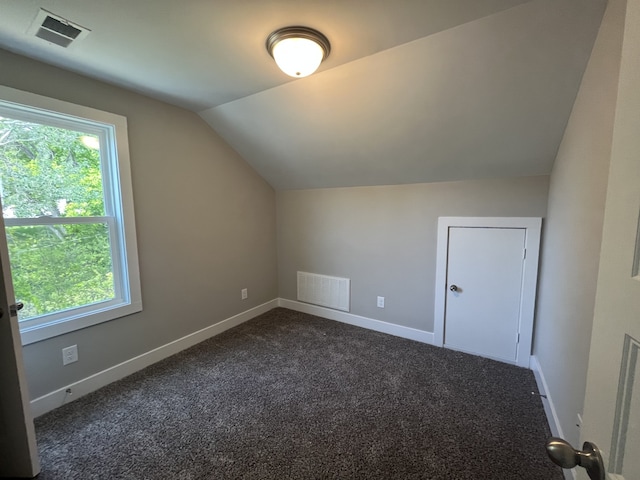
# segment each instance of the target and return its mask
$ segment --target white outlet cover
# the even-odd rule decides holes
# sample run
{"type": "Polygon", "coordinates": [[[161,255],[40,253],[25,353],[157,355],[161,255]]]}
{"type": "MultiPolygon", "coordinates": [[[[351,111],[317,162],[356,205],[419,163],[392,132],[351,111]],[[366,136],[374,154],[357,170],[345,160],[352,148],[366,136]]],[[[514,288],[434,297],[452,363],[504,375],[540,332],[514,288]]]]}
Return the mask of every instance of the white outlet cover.
{"type": "Polygon", "coordinates": [[[241,299],[243,299],[243,300],[248,298],[248,291],[246,288],[241,290],[241,299]]]}
{"type": "Polygon", "coordinates": [[[377,306],[380,308],[384,308],[385,304],[385,297],[379,296],[377,298],[377,306]]]}
{"type": "Polygon", "coordinates": [[[73,345],[62,349],[63,365],[67,365],[74,362],[78,361],[78,354],[77,345],[73,345]]]}

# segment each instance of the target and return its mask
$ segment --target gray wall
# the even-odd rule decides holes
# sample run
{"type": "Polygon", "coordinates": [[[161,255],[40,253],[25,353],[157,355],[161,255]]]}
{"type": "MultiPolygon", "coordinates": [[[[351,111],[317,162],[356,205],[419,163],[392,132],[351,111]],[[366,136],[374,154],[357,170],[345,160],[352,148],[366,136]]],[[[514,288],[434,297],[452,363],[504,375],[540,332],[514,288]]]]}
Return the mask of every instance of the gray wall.
{"type": "Polygon", "coordinates": [[[548,384],[548,392],[553,400],[563,434],[574,445],[578,444],[577,414],[582,412],[584,398],[601,240],[618,79],[624,18],[624,0],[611,0],[609,4],[562,142],[551,177],[549,197],[548,218],[544,229],[534,346],[534,353],[537,357],[548,384]]]}
{"type": "Polygon", "coordinates": [[[31,397],[37,397],[277,297],[275,225],[275,194],[272,188],[260,177],[196,114],[140,95],[49,66],[0,50],[0,84],[123,115],[128,119],[130,150],[144,312],[24,347],[24,354],[31,397]],[[62,367],[61,348],[78,344],[80,362],[62,367]],[[249,288],[249,300],[240,301],[240,288],[249,288]]]}
{"type": "Polygon", "coordinates": [[[522,216],[543,217],[546,212],[548,189],[548,176],[391,186],[277,191],[278,272],[280,297],[296,300],[296,270],[351,278],[352,295],[351,313],[425,331],[433,331],[437,220],[438,216],[522,216]],[[377,295],[386,297],[385,309],[376,308],[377,295]]]}

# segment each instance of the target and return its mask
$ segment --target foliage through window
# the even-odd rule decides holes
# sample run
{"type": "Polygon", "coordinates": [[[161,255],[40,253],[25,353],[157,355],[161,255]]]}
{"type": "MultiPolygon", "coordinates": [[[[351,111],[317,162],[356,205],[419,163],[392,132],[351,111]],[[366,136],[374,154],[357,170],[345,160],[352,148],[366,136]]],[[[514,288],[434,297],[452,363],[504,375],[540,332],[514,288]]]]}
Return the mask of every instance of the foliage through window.
{"type": "Polygon", "coordinates": [[[0,117],[0,185],[15,295],[25,306],[18,316],[21,321],[42,315],[115,298],[108,229],[105,221],[98,138],[69,130],[0,117]],[[55,219],[88,219],[91,223],[58,223],[55,219]],[[28,220],[28,225],[11,225],[13,218],[28,220]]]}
{"type": "MultiPolygon", "coordinates": [[[[98,313],[103,317],[88,324],[141,310],[137,280],[137,259],[133,262],[126,242],[123,202],[114,126],[84,118],[78,118],[0,101],[0,194],[13,283],[16,299],[25,305],[18,317],[23,330],[32,330],[70,320],[76,320],[98,313]],[[135,308],[103,316],[106,311],[133,304],[135,308]],[[132,267],[135,271],[133,299],[130,287],[132,267]]],[[[74,328],[63,328],[62,332],[86,326],[86,321],[74,328]]],[[[132,243],[129,239],[129,248],[135,247],[135,235],[132,243]]]]}

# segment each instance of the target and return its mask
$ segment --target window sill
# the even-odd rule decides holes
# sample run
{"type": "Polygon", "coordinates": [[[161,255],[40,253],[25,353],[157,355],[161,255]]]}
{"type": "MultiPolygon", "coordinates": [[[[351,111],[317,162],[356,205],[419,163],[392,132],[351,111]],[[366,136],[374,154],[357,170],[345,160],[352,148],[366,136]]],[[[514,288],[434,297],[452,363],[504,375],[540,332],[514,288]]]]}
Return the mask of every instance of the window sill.
{"type": "Polygon", "coordinates": [[[142,302],[134,302],[127,304],[122,304],[106,307],[101,310],[94,310],[90,312],[74,316],[67,317],[47,323],[30,327],[21,328],[20,333],[23,346],[42,341],[61,335],[92,326],[129,315],[142,311],[142,302]]]}

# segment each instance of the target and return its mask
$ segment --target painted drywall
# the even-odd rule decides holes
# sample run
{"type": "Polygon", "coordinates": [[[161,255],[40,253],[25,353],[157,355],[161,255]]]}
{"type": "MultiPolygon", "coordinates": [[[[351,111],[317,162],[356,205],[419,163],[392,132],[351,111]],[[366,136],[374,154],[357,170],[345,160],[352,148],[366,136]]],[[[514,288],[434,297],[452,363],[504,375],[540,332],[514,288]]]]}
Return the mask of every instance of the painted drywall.
{"type": "MultiPolygon", "coordinates": [[[[401,184],[542,175],[549,174],[604,11],[605,1],[567,0],[536,0],[433,34],[262,92],[204,111],[200,113],[276,190],[401,184]]],[[[358,39],[351,34],[337,43],[328,60],[358,39]]],[[[407,5],[422,2],[396,2],[400,11],[407,5]]],[[[433,15],[438,17],[443,7],[436,6],[433,15]]]]}
{"type": "Polygon", "coordinates": [[[548,393],[553,402],[563,436],[574,445],[578,444],[577,414],[582,412],[584,398],[602,232],[604,210],[620,62],[622,35],[624,20],[624,0],[612,0],[609,4],[563,138],[551,176],[547,222],[544,228],[534,345],[534,351],[547,381],[548,393]]]}
{"type": "Polygon", "coordinates": [[[547,211],[548,176],[406,185],[282,191],[277,192],[277,224],[279,297],[296,300],[296,271],[302,271],[351,278],[351,313],[429,332],[433,331],[437,220],[439,216],[519,216],[543,217],[547,211]],[[376,307],[376,296],[385,296],[385,309],[376,307]]]}
{"type": "Polygon", "coordinates": [[[35,398],[270,300],[276,297],[275,193],[272,188],[195,113],[0,50],[0,83],[7,86],[127,116],[142,290],[143,312],[26,346],[24,356],[31,398],[35,398]],[[62,367],[61,348],[78,344],[79,362],[62,367]],[[249,299],[241,301],[240,288],[248,288],[249,299]]]}

